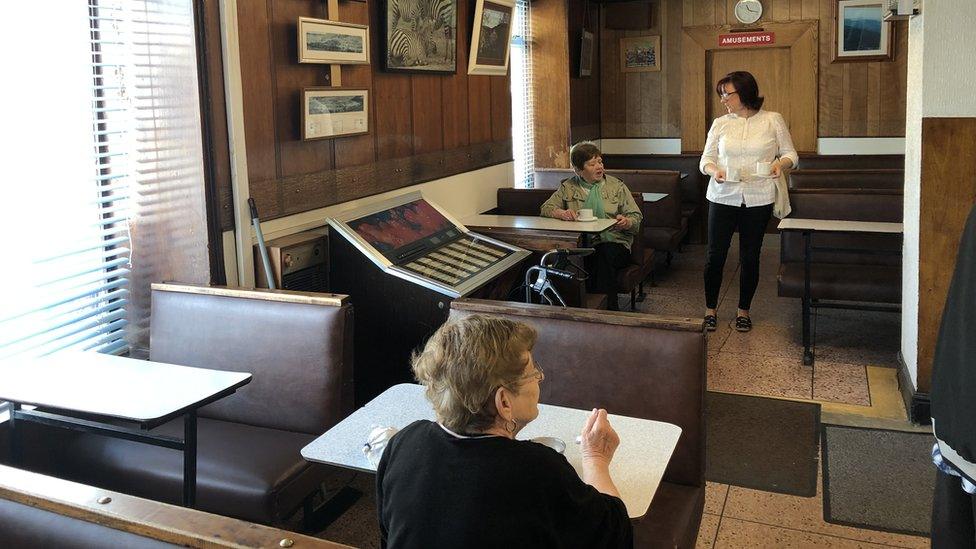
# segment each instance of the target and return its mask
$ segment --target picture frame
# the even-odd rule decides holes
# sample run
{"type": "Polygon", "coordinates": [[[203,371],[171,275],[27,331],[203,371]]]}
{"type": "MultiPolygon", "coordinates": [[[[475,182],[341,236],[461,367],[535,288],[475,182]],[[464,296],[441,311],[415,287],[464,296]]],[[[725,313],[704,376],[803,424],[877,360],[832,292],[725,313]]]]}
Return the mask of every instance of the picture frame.
{"type": "Polygon", "coordinates": [[[662,53],[660,35],[654,36],[633,36],[620,38],[620,69],[622,73],[643,72],[655,72],[661,70],[662,53]]]}
{"type": "Polygon", "coordinates": [[[883,19],[887,9],[886,0],[836,0],[834,4],[834,15],[832,58],[832,63],[890,61],[894,59],[894,24],[883,19]]]}
{"type": "Polygon", "coordinates": [[[591,76],[592,72],[592,64],[594,44],[594,37],[593,33],[583,30],[581,35],[580,50],[579,75],[581,78],[591,76]]]}
{"type": "Polygon", "coordinates": [[[468,75],[506,75],[508,71],[511,38],[514,24],[515,0],[477,0],[474,21],[469,59],[468,75]]]}
{"type": "Polygon", "coordinates": [[[382,24],[380,34],[383,44],[382,60],[384,70],[392,72],[439,74],[457,74],[458,0],[385,0],[380,8],[382,24]]]}
{"type": "Polygon", "coordinates": [[[369,113],[369,104],[368,89],[350,89],[338,87],[310,87],[302,89],[302,110],[301,123],[303,140],[312,140],[364,134],[368,133],[369,113]]]}
{"type": "Polygon", "coordinates": [[[297,23],[298,51],[299,63],[338,64],[370,64],[369,44],[369,26],[303,17],[299,17],[297,23]]]}

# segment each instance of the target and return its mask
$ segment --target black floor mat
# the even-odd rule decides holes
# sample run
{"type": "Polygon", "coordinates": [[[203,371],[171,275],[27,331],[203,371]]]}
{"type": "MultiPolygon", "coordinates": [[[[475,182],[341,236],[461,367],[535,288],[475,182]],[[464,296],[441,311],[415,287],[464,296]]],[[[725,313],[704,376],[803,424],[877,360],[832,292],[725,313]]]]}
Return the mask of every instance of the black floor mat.
{"type": "Polygon", "coordinates": [[[827,522],[899,533],[928,535],[929,530],[936,469],[931,460],[931,451],[934,439],[930,433],[912,433],[875,429],[824,425],[823,432],[824,517],[827,522]]]}
{"type": "Polygon", "coordinates": [[[706,480],[767,491],[809,497],[816,496],[817,478],[820,406],[816,404],[757,397],[708,392],[706,396],[707,453],[706,480]]]}

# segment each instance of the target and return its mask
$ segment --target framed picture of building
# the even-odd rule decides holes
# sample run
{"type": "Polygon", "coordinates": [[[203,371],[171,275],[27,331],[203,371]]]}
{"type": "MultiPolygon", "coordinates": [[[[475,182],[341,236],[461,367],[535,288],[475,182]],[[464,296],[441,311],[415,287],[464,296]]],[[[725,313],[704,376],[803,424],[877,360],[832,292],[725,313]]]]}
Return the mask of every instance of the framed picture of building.
{"type": "Polygon", "coordinates": [[[370,63],[369,50],[369,30],[368,26],[317,19],[300,17],[297,24],[298,48],[299,63],[350,64],[366,64],[370,63]]]}
{"type": "Polygon", "coordinates": [[[469,60],[468,75],[507,75],[510,50],[510,44],[514,21],[515,0],[477,0],[469,60]]]}
{"type": "Polygon", "coordinates": [[[833,47],[833,55],[832,62],[885,61],[893,60],[893,26],[891,22],[885,22],[883,18],[886,8],[886,2],[881,0],[837,0],[834,6],[833,47]]]}
{"type": "Polygon", "coordinates": [[[592,63],[594,44],[594,37],[593,33],[583,30],[581,39],[580,52],[579,77],[589,77],[592,73],[592,63]]]}
{"type": "Polygon", "coordinates": [[[660,36],[634,36],[620,38],[620,70],[625,73],[634,72],[652,72],[661,70],[661,63],[660,36]]]}
{"type": "Polygon", "coordinates": [[[458,0],[386,0],[381,7],[382,29],[380,34],[383,40],[383,68],[388,71],[455,74],[458,26],[457,19],[458,0]]]}
{"type": "Polygon", "coordinates": [[[302,140],[310,140],[362,134],[368,133],[369,110],[368,91],[363,89],[349,89],[325,87],[303,88],[302,95],[302,140]]]}

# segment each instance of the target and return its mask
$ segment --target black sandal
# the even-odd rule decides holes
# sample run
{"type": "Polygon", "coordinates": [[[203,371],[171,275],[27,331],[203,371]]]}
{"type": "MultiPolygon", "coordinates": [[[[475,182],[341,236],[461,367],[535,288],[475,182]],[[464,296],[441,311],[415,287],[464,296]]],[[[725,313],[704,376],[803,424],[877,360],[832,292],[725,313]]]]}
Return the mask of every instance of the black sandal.
{"type": "Polygon", "coordinates": [[[750,317],[742,316],[737,316],[735,320],[735,329],[739,332],[749,332],[752,328],[752,323],[750,317]]]}
{"type": "Polygon", "coordinates": [[[717,317],[714,315],[705,315],[704,320],[705,329],[708,331],[716,331],[717,327],[717,317]]]}

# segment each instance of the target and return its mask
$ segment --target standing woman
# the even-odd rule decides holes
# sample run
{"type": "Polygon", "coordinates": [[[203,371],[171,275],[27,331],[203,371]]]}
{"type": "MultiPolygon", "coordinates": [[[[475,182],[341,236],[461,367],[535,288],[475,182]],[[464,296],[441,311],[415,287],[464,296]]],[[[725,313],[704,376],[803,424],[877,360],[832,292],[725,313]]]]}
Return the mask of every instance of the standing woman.
{"type": "Polygon", "coordinates": [[[704,275],[706,304],[705,323],[707,330],[714,331],[717,327],[716,311],[724,266],[733,233],[738,229],[741,267],[739,298],[735,327],[738,332],[751,331],[750,305],[758,285],[760,253],[764,233],[771,216],[775,199],[775,180],[783,170],[795,166],[799,160],[782,114],[761,109],[764,99],[759,94],[758,86],[752,73],[736,70],[717,82],[716,90],[729,113],[716,119],[709,131],[700,164],[701,173],[710,176],[706,197],[709,201],[708,226],[708,245],[704,275]],[[759,175],[759,163],[769,163],[769,175],[759,175]]]}

